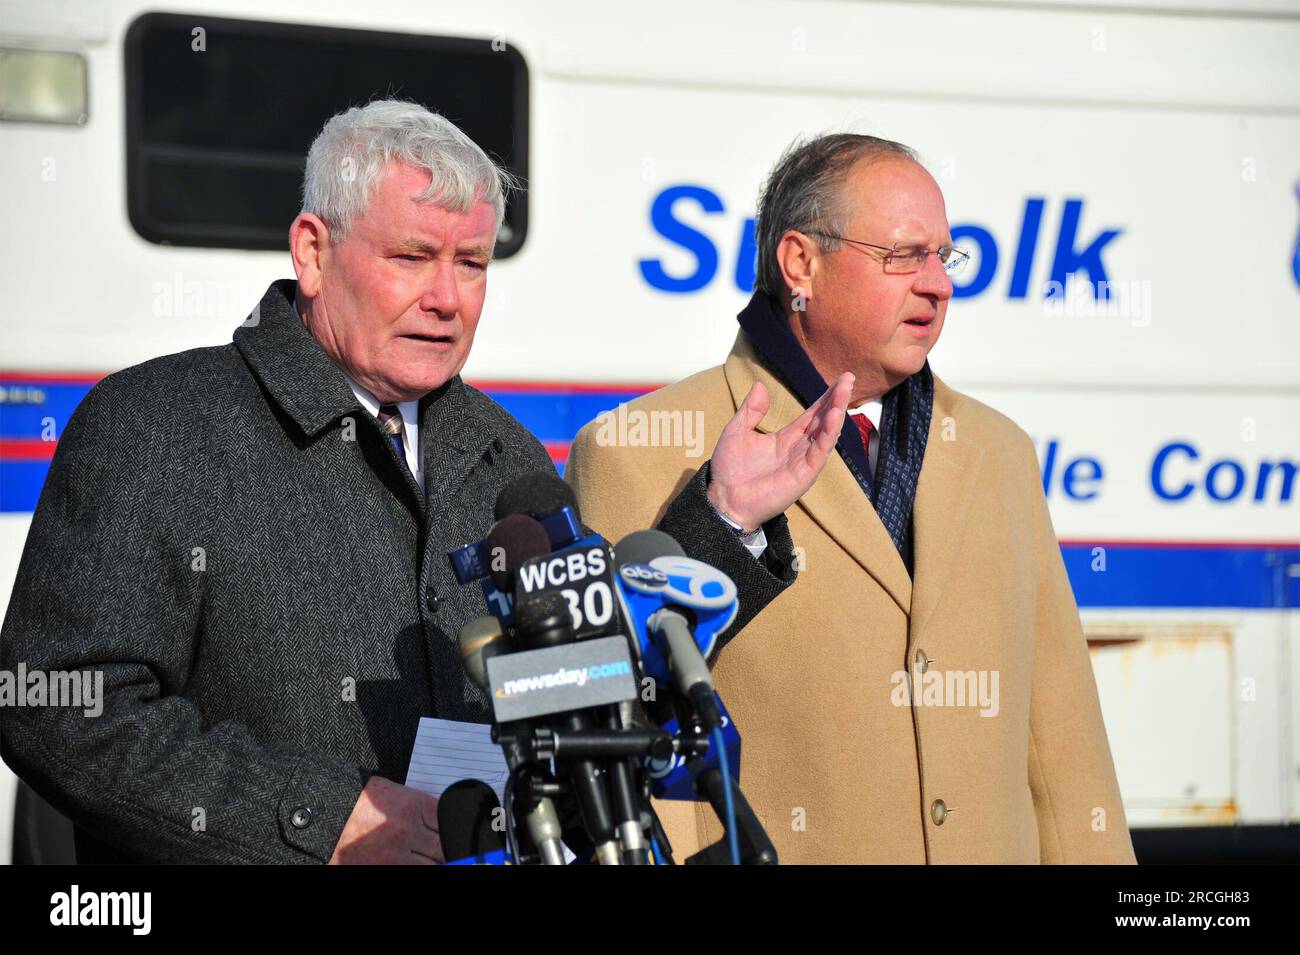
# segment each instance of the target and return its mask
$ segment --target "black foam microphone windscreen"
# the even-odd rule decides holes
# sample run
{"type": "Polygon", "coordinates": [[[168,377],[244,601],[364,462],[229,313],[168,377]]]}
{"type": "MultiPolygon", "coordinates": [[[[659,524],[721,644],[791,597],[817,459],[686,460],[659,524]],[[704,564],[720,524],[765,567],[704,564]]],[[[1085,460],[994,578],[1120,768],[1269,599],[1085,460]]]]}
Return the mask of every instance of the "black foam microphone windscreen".
{"type": "Polygon", "coordinates": [[[539,648],[567,643],[574,639],[574,624],[568,601],[560,591],[547,591],[526,597],[518,603],[515,609],[515,622],[520,635],[529,648],[539,648]]]}
{"type": "Polygon", "coordinates": [[[512,513],[498,520],[490,530],[487,539],[489,565],[491,578],[498,590],[509,594],[513,589],[516,570],[521,563],[532,558],[551,553],[550,539],[546,531],[534,517],[521,513],[512,513]]]}
{"type": "Polygon", "coordinates": [[[577,519],[582,521],[574,493],[567,483],[553,472],[538,471],[519,477],[507,485],[499,494],[494,507],[494,518],[498,520],[511,514],[527,514],[536,518],[551,514],[566,506],[572,508],[577,519]]]}
{"type": "Polygon", "coordinates": [[[614,549],[616,567],[622,567],[629,564],[649,564],[654,558],[664,556],[686,556],[680,544],[670,535],[658,530],[643,530],[630,533],[620,540],[614,549]]]}
{"type": "Polygon", "coordinates": [[[454,783],[439,797],[437,811],[440,838],[444,859],[449,862],[498,851],[505,847],[504,832],[494,828],[494,822],[502,818],[499,800],[492,788],[482,781],[467,779],[454,783]]]}

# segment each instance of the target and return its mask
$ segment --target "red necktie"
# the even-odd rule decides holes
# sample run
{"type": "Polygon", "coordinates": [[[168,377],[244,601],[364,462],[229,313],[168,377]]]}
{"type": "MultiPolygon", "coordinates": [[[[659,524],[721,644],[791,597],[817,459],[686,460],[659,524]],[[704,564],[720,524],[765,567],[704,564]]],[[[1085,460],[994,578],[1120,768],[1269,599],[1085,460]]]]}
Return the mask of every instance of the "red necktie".
{"type": "Polygon", "coordinates": [[[850,416],[856,425],[862,438],[863,447],[869,462],[870,440],[874,427],[867,415],[863,414],[855,414],[850,416]]]}

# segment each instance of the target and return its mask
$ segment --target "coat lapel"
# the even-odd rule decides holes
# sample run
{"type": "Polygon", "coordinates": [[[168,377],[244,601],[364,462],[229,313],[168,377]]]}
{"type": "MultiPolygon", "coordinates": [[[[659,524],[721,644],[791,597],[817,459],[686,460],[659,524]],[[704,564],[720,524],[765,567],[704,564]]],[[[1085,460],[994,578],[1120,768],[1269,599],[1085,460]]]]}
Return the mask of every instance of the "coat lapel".
{"type": "Polygon", "coordinates": [[[975,495],[976,479],[984,451],[971,442],[961,440],[959,410],[962,399],[936,376],[933,414],[913,509],[914,553],[914,587],[911,606],[912,629],[921,627],[937,605],[950,573],[966,527],[972,516],[972,502],[975,495]]]}
{"type": "MultiPolygon", "coordinates": [[[[912,582],[888,532],[840,455],[836,453],[831,455],[823,472],[814,485],[798,502],[800,507],[886,590],[904,613],[909,612],[912,600],[912,582]]],[[[771,398],[768,412],[757,428],[764,433],[775,432],[798,417],[805,410],[797,398],[762,365],[742,331],[723,367],[735,408],[739,408],[755,381],[762,381],[771,398]]]]}
{"type": "Polygon", "coordinates": [[[423,460],[425,505],[428,513],[436,513],[441,505],[455,500],[464,482],[475,469],[496,440],[489,428],[475,415],[469,412],[463,381],[457,376],[440,389],[421,399],[420,447],[423,460]]]}

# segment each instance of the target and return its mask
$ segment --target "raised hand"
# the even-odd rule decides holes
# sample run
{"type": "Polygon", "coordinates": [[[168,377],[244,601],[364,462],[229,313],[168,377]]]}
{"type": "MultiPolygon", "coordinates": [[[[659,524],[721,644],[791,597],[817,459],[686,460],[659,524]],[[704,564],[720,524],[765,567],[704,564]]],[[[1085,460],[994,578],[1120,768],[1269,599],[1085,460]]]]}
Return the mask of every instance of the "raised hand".
{"type": "Polygon", "coordinates": [[[846,372],[814,403],[795,420],[775,433],[766,434],[755,430],[769,409],[769,396],[764,385],[756,381],[734,417],[723,430],[712,456],[708,497],[713,506],[750,532],[785,511],[814,485],[838,439],[855,377],[846,372]]]}

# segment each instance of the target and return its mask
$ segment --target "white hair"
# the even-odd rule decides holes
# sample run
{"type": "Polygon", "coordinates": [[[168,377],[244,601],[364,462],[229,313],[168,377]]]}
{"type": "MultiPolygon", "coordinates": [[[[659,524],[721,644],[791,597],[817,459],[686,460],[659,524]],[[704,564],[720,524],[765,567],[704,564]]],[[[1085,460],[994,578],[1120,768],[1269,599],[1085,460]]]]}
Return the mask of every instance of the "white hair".
{"type": "Polygon", "coordinates": [[[506,195],[521,185],[514,175],[496,163],[454,123],[416,103],[398,100],[381,100],[340,112],[325,123],[308,151],[304,180],[302,211],[316,215],[326,223],[336,241],[344,241],[357,216],[363,216],[389,162],[399,162],[431,173],[430,186],[416,198],[420,201],[431,201],[451,211],[466,213],[476,201],[487,201],[494,207],[497,231],[503,222],[506,195]]]}

